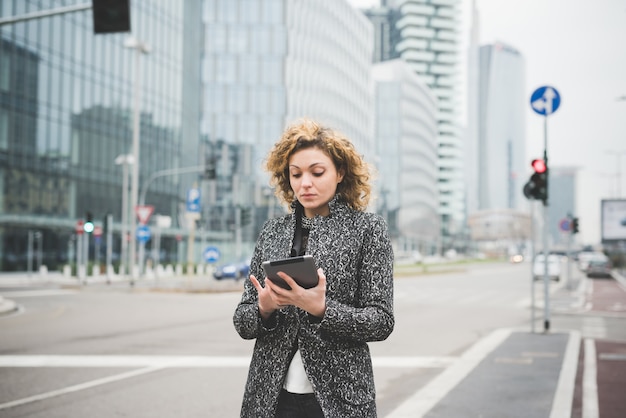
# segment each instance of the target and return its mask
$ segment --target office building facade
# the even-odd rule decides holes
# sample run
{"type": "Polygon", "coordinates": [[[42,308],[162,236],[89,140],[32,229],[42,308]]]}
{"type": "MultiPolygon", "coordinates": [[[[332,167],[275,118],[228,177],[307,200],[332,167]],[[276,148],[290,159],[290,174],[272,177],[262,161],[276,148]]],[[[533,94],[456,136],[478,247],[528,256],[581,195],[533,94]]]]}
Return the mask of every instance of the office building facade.
{"type": "Polygon", "coordinates": [[[373,77],[376,88],[376,137],[378,141],[378,159],[380,192],[382,198],[379,205],[379,210],[386,218],[399,253],[411,253],[417,251],[423,254],[434,254],[440,239],[440,232],[438,211],[437,168],[437,103],[429,88],[424,84],[407,63],[400,59],[376,63],[373,69],[373,77]]]}
{"type": "Polygon", "coordinates": [[[522,192],[531,162],[526,157],[525,118],[527,102],[525,95],[525,71],[523,57],[517,50],[503,43],[494,44],[481,46],[479,50],[478,105],[477,119],[476,160],[467,162],[475,169],[477,182],[474,189],[478,210],[499,209],[507,209],[525,210],[528,202],[522,192]]]}
{"type": "MultiPolygon", "coordinates": [[[[197,144],[185,144],[181,132],[183,101],[182,92],[184,60],[182,54],[184,18],[183,3],[151,0],[132,1],[131,18],[132,36],[152,46],[150,53],[140,57],[138,79],[134,78],[136,50],[125,48],[124,43],[130,33],[94,34],[91,9],[18,22],[0,27],[0,198],[0,270],[24,270],[33,247],[29,238],[36,232],[42,262],[52,268],[71,262],[75,249],[77,221],[91,214],[99,227],[107,214],[112,214],[114,221],[110,228],[115,231],[114,253],[119,255],[122,205],[123,167],[115,164],[117,157],[130,154],[133,134],[133,95],[138,82],[140,89],[140,152],[139,157],[140,185],[154,172],[180,166],[184,149],[197,149],[197,144]]],[[[181,184],[180,177],[170,176],[157,179],[151,184],[146,203],[154,205],[158,213],[173,217],[176,225],[179,202],[186,186],[181,184]]],[[[15,17],[85,2],[79,1],[52,1],[48,2],[0,0],[0,17],[15,17]]],[[[98,240],[92,235],[90,239],[91,252],[98,240]]]]}
{"type": "MultiPolygon", "coordinates": [[[[464,152],[459,122],[460,115],[459,46],[459,0],[397,0],[385,2],[385,6],[378,12],[365,12],[378,20],[386,14],[391,21],[391,32],[390,37],[392,58],[401,58],[408,63],[432,91],[437,99],[438,107],[438,206],[443,246],[450,247],[455,245],[455,237],[463,232],[465,220],[465,191],[463,178],[464,152]]],[[[375,27],[386,28],[382,24],[375,27]]]]}
{"type": "Polygon", "coordinates": [[[373,98],[371,82],[372,28],[366,18],[345,0],[205,0],[202,18],[205,29],[201,76],[203,94],[202,98],[201,135],[212,141],[219,140],[234,144],[248,144],[251,148],[246,175],[251,181],[241,180],[236,193],[227,198],[240,205],[252,197],[262,205],[267,196],[267,178],[262,171],[262,163],[266,154],[280,137],[285,126],[303,117],[313,118],[340,131],[352,140],[369,161],[373,161],[375,150],[373,139],[373,98]]]}

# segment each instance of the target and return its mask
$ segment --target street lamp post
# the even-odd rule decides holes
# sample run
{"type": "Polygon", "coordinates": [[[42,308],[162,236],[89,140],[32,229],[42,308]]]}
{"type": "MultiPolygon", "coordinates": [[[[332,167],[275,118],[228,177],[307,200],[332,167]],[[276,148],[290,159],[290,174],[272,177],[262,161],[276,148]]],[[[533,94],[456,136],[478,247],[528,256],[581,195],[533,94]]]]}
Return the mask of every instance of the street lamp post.
{"type": "Polygon", "coordinates": [[[135,50],[134,67],[133,94],[133,139],[132,154],[134,162],[132,171],[131,194],[131,207],[132,213],[130,217],[130,231],[131,235],[130,258],[130,268],[131,280],[137,278],[138,274],[136,260],[136,238],[137,218],[135,214],[135,209],[138,203],[139,185],[139,176],[140,148],[139,144],[140,132],[140,73],[140,58],[142,54],[148,54],[150,51],[147,45],[131,36],[124,41],[124,47],[135,50]]]}
{"type": "Polygon", "coordinates": [[[128,248],[128,210],[129,212],[128,203],[128,165],[134,163],[134,157],[130,154],[123,154],[116,157],[115,162],[116,165],[123,165],[123,180],[121,222],[121,243],[120,266],[119,274],[123,277],[126,275],[126,271],[128,248]]]}

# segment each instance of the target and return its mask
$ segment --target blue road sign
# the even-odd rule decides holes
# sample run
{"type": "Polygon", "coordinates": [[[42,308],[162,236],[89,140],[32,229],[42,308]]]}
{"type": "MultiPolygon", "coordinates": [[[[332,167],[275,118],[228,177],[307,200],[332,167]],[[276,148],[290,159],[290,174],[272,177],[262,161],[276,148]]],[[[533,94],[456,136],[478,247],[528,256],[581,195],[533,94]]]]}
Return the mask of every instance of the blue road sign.
{"type": "Polygon", "coordinates": [[[140,225],[139,227],[138,225],[136,232],[136,236],[138,241],[144,243],[150,240],[151,236],[151,232],[148,226],[144,225],[140,225]]]}
{"type": "Polygon", "coordinates": [[[218,248],[213,246],[209,246],[204,250],[203,255],[206,262],[213,263],[218,261],[220,257],[220,252],[218,248]]]}
{"type": "Polygon", "coordinates": [[[533,110],[537,113],[546,117],[555,112],[559,108],[561,100],[560,95],[556,89],[550,86],[542,86],[535,90],[531,96],[530,103],[533,110]]]}
{"type": "Polygon", "coordinates": [[[188,189],[187,196],[187,212],[199,213],[201,209],[200,204],[200,190],[196,188],[188,189]]]}
{"type": "Polygon", "coordinates": [[[570,222],[570,220],[566,218],[563,218],[559,223],[559,227],[561,231],[565,232],[570,231],[571,227],[570,222]]]}

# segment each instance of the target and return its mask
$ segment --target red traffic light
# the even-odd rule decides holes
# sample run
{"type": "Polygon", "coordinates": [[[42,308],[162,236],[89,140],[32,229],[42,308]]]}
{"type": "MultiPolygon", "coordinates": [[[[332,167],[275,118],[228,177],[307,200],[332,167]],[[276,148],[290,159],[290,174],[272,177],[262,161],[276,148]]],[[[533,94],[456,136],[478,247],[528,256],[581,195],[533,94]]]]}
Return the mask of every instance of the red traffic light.
{"type": "Polygon", "coordinates": [[[541,174],[546,172],[547,168],[545,163],[543,159],[534,159],[531,163],[531,165],[536,173],[537,173],[541,174]]]}

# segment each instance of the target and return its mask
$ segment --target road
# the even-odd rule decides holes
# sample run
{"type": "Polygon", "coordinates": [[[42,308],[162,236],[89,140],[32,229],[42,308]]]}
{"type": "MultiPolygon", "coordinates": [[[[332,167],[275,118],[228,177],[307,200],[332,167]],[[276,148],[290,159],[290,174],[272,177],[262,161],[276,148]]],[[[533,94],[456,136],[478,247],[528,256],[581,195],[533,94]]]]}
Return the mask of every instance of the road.
{"type": "MultiPolygon", "coordinates": [[[[240,292],[197,293],[154,291],[142,286],[131,288],[124,284],[100,284],[66,288],[50,284],[21,286],[0,283],[0,294],[20,304],[20,312],[0,318],[0,415],[4,417],[91,417],[134,416],[234,417],[238,414],[253,342],[241,340],[232,327],[232,315],[240,292]]],[[[370,345],[374,361],[379,417],[393,416],[395,409],[456,362],[468,349],[502,328],[530,331],[531,305],[530,265],[522,264],[480,264],[441,273],[397,278],[395,285],[396,328],[388,340],[370,345]]],[[[588,308],[579,294],[563,291],[566,283],[550,282],[553,330],[581,329],[585,338],[600,330],[597,338],[626,340],[623,316],[602,317],[579,315],[588,308]]],[[[543,285],[539,282],[535,286],[536,328],[541,333],[543,285]]]]}

